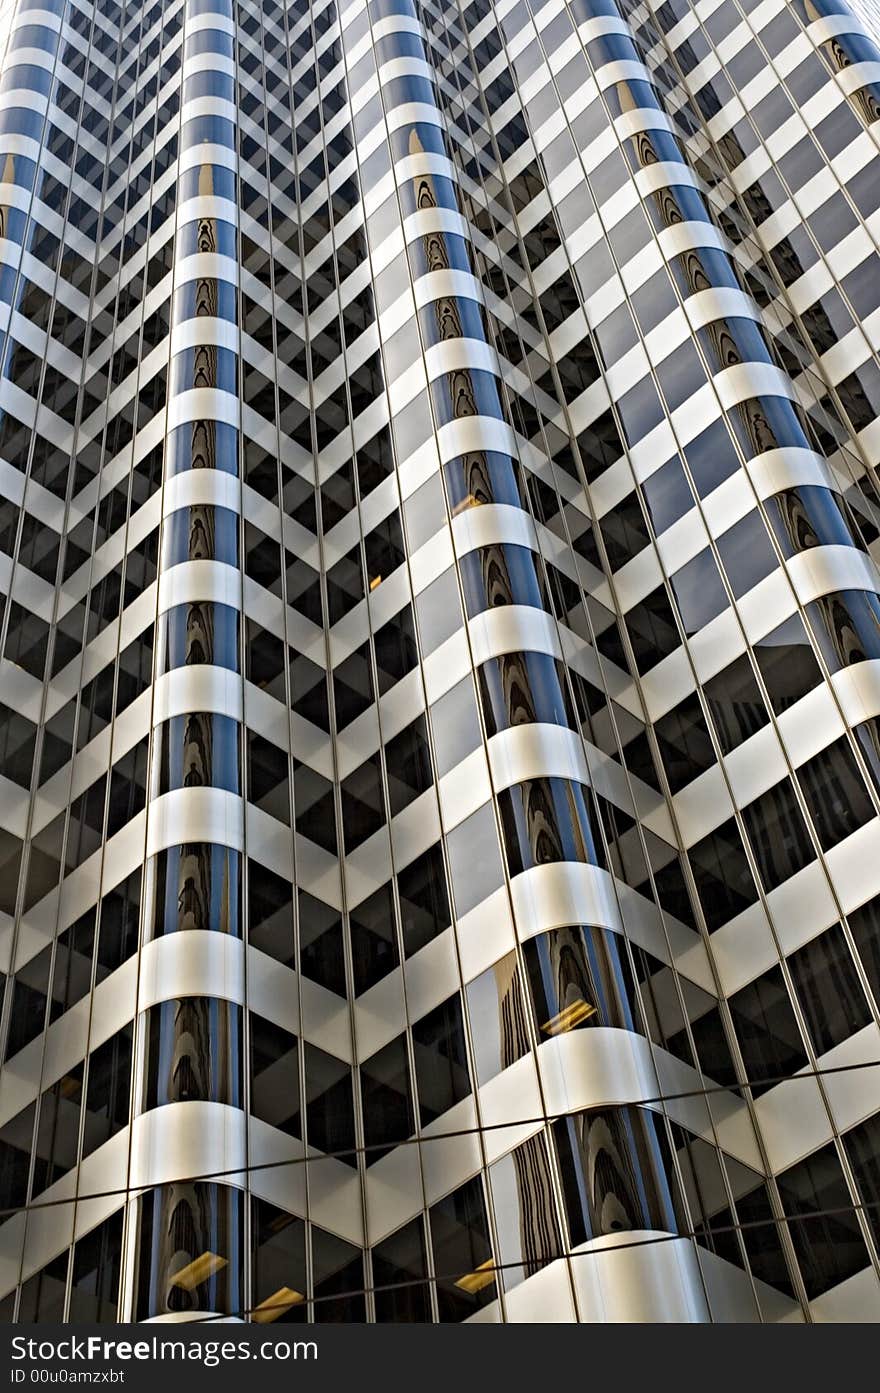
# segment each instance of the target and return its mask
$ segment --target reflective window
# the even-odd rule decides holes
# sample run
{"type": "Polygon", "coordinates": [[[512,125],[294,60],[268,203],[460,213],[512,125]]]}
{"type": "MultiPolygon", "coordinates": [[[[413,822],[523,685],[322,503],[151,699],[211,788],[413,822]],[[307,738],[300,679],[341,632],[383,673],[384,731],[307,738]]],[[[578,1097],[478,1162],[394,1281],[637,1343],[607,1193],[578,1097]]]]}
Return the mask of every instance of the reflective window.
{"type": "Polygon", "coordinates": [[[147,1056],[147,1079],[143,1106],[145,1110],[167,1104],[190,1101],[208,1101],[240,1107],[242,1103],[241,1008],[229,1002],[212,998],[191,997],[166,1001],[149,1009],[146,1014],[147,1056]]]}
{"type": "Polygon", "coordinates": [[[781,969],[776,966],[730,997],[728,1003],[747,1076],[754,1095],[758,1096],[782,1078],[790,1075],[807,1065],[808,1061],[781,969]]]}
{"type": "Polygon", "coordinates": [[[834,1145],[830,1143],[776,1178],[785,1211],[789,1219],[788,1227],[797,1256],[808,1298],[812,1300],[867,1266],[869,1258],[834,1145]]]}
{"type": "Polygon", "coordinates": [[[429,1213],[435,1271],[437,1275],[437,1295],[440,1322],[462,1321],[496,1298],[494,1266],[482,1186],[479,1178],[475,1178],[432,1206],[429,1213]]]}
{"type": "Polygon", "coordinates": [[[355,993],[359,996],[394,969],[398,962],[398,955],[392,886],[388,883],[349,911],[355,993]]]}
{"type": "Polygon", "coordinates": [[[257,1118],[293,1136],[302,1136],[299,1095],[298,1054],[298,1041],[294,1035],[251,1011],[249,1015],[251,1069],[250,1112],[257,1118]]]}
{"type": "Polygon", "coordinates": [[[790,781],[785,779],[746,807],[742,813],[754,855],[766,889],[772,890],[808,864],[816,855],[790,781]]]}
{"type": "Polygon", "coordinates": [[[456,994],[412,1026],[413,1046],[421,1125],[426,1126],[471,1093],[460,998],[456,994]]]}
{"type": "Polygon", "coordinates": [[[842,928],[836,925],[790,956],[788,962],[800,1006],[804,1014],[816,1053],[821,1054],[858,1032],[872,1019],[842,928]]]}
{"type": "Polygon", "coordinates": [[[368,1167],[376,1162],[394,1146],[411,1135],[414,1128],[414,1120],[405,1035],[401,1035],[380,1050],[360,1066],[361,1092],[364,1128],[365,1162],[368,1167]]]}
{"type": "Polygon", "coordinates": [[[398,873],[397,880],[405,955],[409,956],[441,933],[451,923],[445,873],[441,850],[438,843],[398,873]]]}
{"type": "Polygon", "coordinates": [[[562,1177],[571,1241],[574,1246],[594,1237],[623,1231],[654,1230],[672,1233],[679,1232],[678,1199],[669,1146],[661,1118],[646,1109],[625,1107],[590,1110],[553,1123],[553,1130],[562,1177]]]}
{"type": "Polygon", "coordinates": [[[237,1312],[243,1308],[242,1273],[242,1193],[236,1189],[196,1181],[186,1185],[160,1187],[139,1199],[139,1229],[136,1310],[138,1320],[173,1312],[237,1312]]]}
{"type": "Polygon", "coordinates": [[[251,1320],[257,1324],[292,1323],[307,1319],[306,1240],[305,1221],[254,1197],[252,1203],[251,1242],[252,1246],[253,1292],[251,1320]]]}

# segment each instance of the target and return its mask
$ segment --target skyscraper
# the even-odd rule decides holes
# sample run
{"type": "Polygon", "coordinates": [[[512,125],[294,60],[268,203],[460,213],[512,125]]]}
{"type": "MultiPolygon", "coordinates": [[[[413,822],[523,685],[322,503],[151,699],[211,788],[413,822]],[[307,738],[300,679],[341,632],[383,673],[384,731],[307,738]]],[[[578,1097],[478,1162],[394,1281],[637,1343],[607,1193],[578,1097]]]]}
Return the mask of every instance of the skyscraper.
{"type": "Polygon", "coordinates": [[[0,1314],[5,1321],[238,1317],[268,1324],[298,1321],[823,1321],[880,1319],[880,260],[880,50],[842,0],[121,0],[6,0],[0,9],[0,448],[1,716],[0,1314]]]}

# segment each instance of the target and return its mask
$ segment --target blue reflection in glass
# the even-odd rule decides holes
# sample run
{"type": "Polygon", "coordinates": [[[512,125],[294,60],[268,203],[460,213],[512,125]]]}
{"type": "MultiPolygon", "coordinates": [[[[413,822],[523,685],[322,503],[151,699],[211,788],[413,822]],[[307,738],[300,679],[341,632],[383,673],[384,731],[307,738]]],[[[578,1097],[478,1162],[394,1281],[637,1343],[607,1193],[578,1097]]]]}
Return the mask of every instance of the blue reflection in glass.
{"type": "Polygon", "coordinates": [[[237,609],[225,605],[206,601],[178,605],[171,608],[160,619],[160,644],[157,674],[192,664],[208,664],[234,671],[239,671],[239,617],[237,609]]]}
{"type": "Polygon", "coordinates": [[[190,843],[185,845],[170,847],[155,856],[153,938],[187,930],[226,933],[234,937],[242,937],[241,906],[241,854],[228,846],[210,843],[190,843]]]}
{"type": "Polygon", "coordinates": [[[515,604],[544,609],[544,599],[536,570],[534,553],[528,548],[518,544],[504,543],[463,554],[458,563],[464,591],[468,617],[472,618],[489,608],[504,604],[515,604]]]}
{"type": "Polygon", "coordinates": [[[212,505],[194,505],[177,509],[165,519],[163,524],[162,565],[169,566],[193,560],[212,560],[237,567],[239,557],[238,544],[239,534],[237,514],[230,509],[212,505]]]}
{"type": "Polygon", "coordinates": [[[212,788],[236,793],[240,792],[240,724],[230,717],[210,712],[192,712],[172,717],[162,724],[160,738],[160,793],[187,788],[212,788]]]}

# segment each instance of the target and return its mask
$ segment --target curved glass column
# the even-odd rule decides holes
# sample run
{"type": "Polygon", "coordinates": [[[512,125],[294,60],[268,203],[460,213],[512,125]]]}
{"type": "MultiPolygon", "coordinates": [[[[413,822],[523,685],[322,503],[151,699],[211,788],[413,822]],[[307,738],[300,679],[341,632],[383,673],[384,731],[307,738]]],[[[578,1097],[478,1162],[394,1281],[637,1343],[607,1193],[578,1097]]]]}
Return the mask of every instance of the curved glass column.
{"type": "MultiPolygon", "coordinates": [[[[184,9],[179,169],[170,329],[169,393],[158,578],[158,635],[149,788],[144,943],[168,934],[222,934],[241,939],[244,809],[241,771],[242,717],[239,411],[237,195],[233,4],[187,4],[184,9]]],[[[161,1185],[136,1203],[137,1263],[133,1312],[139,1319],[202,1313],[238,1313],[243,1307],[243,1198],[226,1184],[161,1185]]],[[[141,1076],[135,1081],[142,1127],[151,1128],[153,1110],[169,1105],[181,1110],[202,1103],[243,1110],[243,1013],[241,1005],[199,995],[184,941],[178,967],[161,981],[162,1001],[139,1016],[141,1076]]]]}

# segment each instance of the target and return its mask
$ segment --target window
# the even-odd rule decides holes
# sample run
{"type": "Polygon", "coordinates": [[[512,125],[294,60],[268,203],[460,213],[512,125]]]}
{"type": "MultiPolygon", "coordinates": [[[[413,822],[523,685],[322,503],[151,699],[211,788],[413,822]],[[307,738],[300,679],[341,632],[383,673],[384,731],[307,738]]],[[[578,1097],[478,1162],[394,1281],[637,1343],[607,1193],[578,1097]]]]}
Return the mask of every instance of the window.
{"type": "Polygon", "coordinates": [[[555,1122],[553,1128],[561,1172],[572,1246],[601,1235],[636,1230],[657,1230],[669,1233],[679,1232],[678,1201],[669,1145],[661,1119],[651,1111],[634,1107],[593,1109],[555,1122]]]}
{"type": "Polygon", "coordinates": [[[346,852],[350,853],[376,832],[386,822],[379,756],[375,754],[341,782],[340,788],[342,809],[343,834],[346,852]]]}
{"type": "Polygon", "coordinates": [[[253,1302],[252,1321],[260,1324],[273,1323],[292,1323],[307,1319],[307,1301],[305,1238],[306,1225],[303,1220],[254,1197],[252,1202],[253,1302]]]}
{"type": "Polygon", "coordinates": [[[728,603],[728,597],[710,549],[708,547],[671,575],[670,582],[684,630],[687,635],[695,634],[725,609],[728,603]]]}
{"type": "Polygon", "coordinates": [[[395,816],[401,812],[434,782],[424,715],[420,717],[387,743],[385,747],[391,814],[395,816]]]}
{"type": "Polygon", "coordinates": [[[738,598],[746,593],[774,570],[777,564],[777,559],[772,547],[766,527],[756,508],[744,517],[718,539],[718,549],[725,572],[734,594],[738,598]]]}
{"type": "Polygon", "coordinates": [[[660,586],[626,613],[624,619],[639,672],[644,675],[679,647],[681,641],[674,614],[665,587],[660,586]]]}
{"type": "Polygon", "coordinates": [[[605,867],[604,848],[594,833],[592,821],[594,814],[589,791],[584,785],[557,778],[540,778],[503,790],[498,797],[510,876],[539,865],[564,861],[579,861],[605,867]]]}
{"type": "Polygon", "coordinates": [[[136,1319],[141,1320],[168,1313],[205,1311],[235,1313],[243,1308],[242,1271],[242,1192],[220,1185],[197,1182],[185,1187],[165,1186],[140,1197],[139,1265],[137,1274],[136,1319]]]}
{"type": "Polygon", "coordinates": [[[755,654],[760,672],[767,689],[774,712],[780,714],[821,682],[821,674],[802,620],[798,615],[793,615],[755,644],[755,654]]]}
{"type": "Polygon", "coordinates": [[[147,1081],[143,1107],[148,1109],[162,1105],[193,1100],[214,1102],[240,1107],[242,1100],[241,1006],[214,998],[191,997],[166,1001],[150,1008],[146,1014],[147,1081]]]}
{"type": "Polygon", "coordinates": [[[380,1050],[360,1066],[361,1090],[364,1132],[364,1142],[366,1147],[365,1162],[368,1167],[382,1158],[393,1146],[409,1137],[414,1129],[414,1120],[405,1035],[401,1035],[380,1050]]]}
{"type": "Polygon", "coordinates": [[[129,1023],[115,1035],[92,1052],[89,1057],[82,1150],[83,1157],[91,1153],[128,1124],[132,1062],[132,1046],[133,1026],[129,1023]]]}
{"type": "Polygon", "coordinates": [[[430,1285],[427,1273],[427,1262],[424,1229],[421,1219],[415,1219],[372,1249],[372,1264],[376,1322],[428,1322],[432,1320],[430,1285]]]}
{"type": "Polygon", "coordinates": [[[461,1321],[496,1298],[494,1266],[481,1181],[478,1176],[432,1206],[429,1213],[435,1271],[438,1275],[437,1294],[440,1321],[461,1321]]]}
{"type": "Polygon", "coordinates": [[[247,863],[248,873],[248,941],[253,946],[282,964],[292,967],[294,954],[293,917],[293,888],[290,882],[249,858],[247,863]]]}
{"type": "Polygon", "coordinates": [[[352,946],[352,958],[355,992],[357,996],[367,990],[394,969],[398,962],[398,955],[392,887],[389,882],[350,911],[349,916],[352,946]]]}
{"type": "Polygon", "coordinates": [[[596,927],[573,926],[555,929],[527,940],[523,947],[535,1029],[540,1040],[549,1039],[578,1028],[600,1025],[639,1030],[632,1011],[635,994],[631,968],[622,942],[613,932],[596,927]]]}
{"type": "Polygon", "coordinates": [[[776,1178],[808,1298],[812,1300],[869,1265],[869,1258],[833,1142],[776,1178]]]}
{"type": "Polygon", "coordinates": [[[250,1011],[251,1087],[250,1112],[257,1118],[290,1135],[300,1137],[302,1133],[299,1093],[298,1056],[298,1043],[295,1035],[250,1011]]]}
{"type": "Polygon", "coordinates": [[[785,779],[746,807],[742,814],[757,863],[766,889],[772,890],[814,860],[815,853],[790,781],[785,779]]]}
{"type": "Polygon", "coordinates": [[[460,998],[455,995],[413,1025],[412,1033],[421,1126],[426,1126],[471,1093],[460,998]]]}
{"type": "Polygon", "coordinates": [[[768,723],[769,716],[748,656],[744,653],[726,668],[704,683],[703,689],[722,750],[726,755],[768,723]]]}
{"type": "Polygon", "coordinates": [[[446,835],[450,861],[450,882],[453,888],[457,916],[462,916],[486,898],[503,883],[503,872],[492,805],[487,803],[446,835]]]}
{"type": "Polygon", "coordinates": [[[441,849],[438,843],[398,873],[397,879],[405,955],[409,956],[439,935],[451,923],[445,873],[441,849]]]}
{"type": "Polygon", "coordinates": [[[672,793],[676,793],[700,774],[713,766],[717,761],[698,697],[694,694],[655,722],[654,729],[672,793]]]}
{"type": "Polygon", "coordinates": [[[356,1168],[354,1114],[350,1067],[346,1063],[306,1042],[304,1046],[305,1056],[305,1083],[308,1144],[326,1153],[334,1153],[341,1162],[356,1168]]]}
{"type": "Polygon", "coordinates": [[[790,956],[788,962],[800,1005],[806,1019],[816,1053],[821,1054],[847,1039],[869,1023],[872,1017],[841,927],[836,925],[790,956]]]}
{"type": "Polygon", "coordinates": [[[69,1319],[70,1323],[115,1323],[117,1319],[118,1296],[122,1257],[123,1212],[119,1211],[75,1243],[73,1255],[69,1319]]]}
{"type": "Polygon", "coordinates": [[[515,952],[510,952],[468,984],[466,991],[472,1030],[477,1085],[483,1085],[524,1055],[530,1049],[519,966],[515,952]]]}
{"type": "Polygon", "coordinates": [[[781,1079],[795,1073],[808,1063],[807,1057],[781,969],[778,965],[733,995],[728,1002],[748,1080],[756,1097],[781,1079]]]}
{"type": "Polygon", "coordinates": [[[827,851],[877,815],[847,739],[845,735],[800,767],[797,772],[822,848],[827,851]]]}

